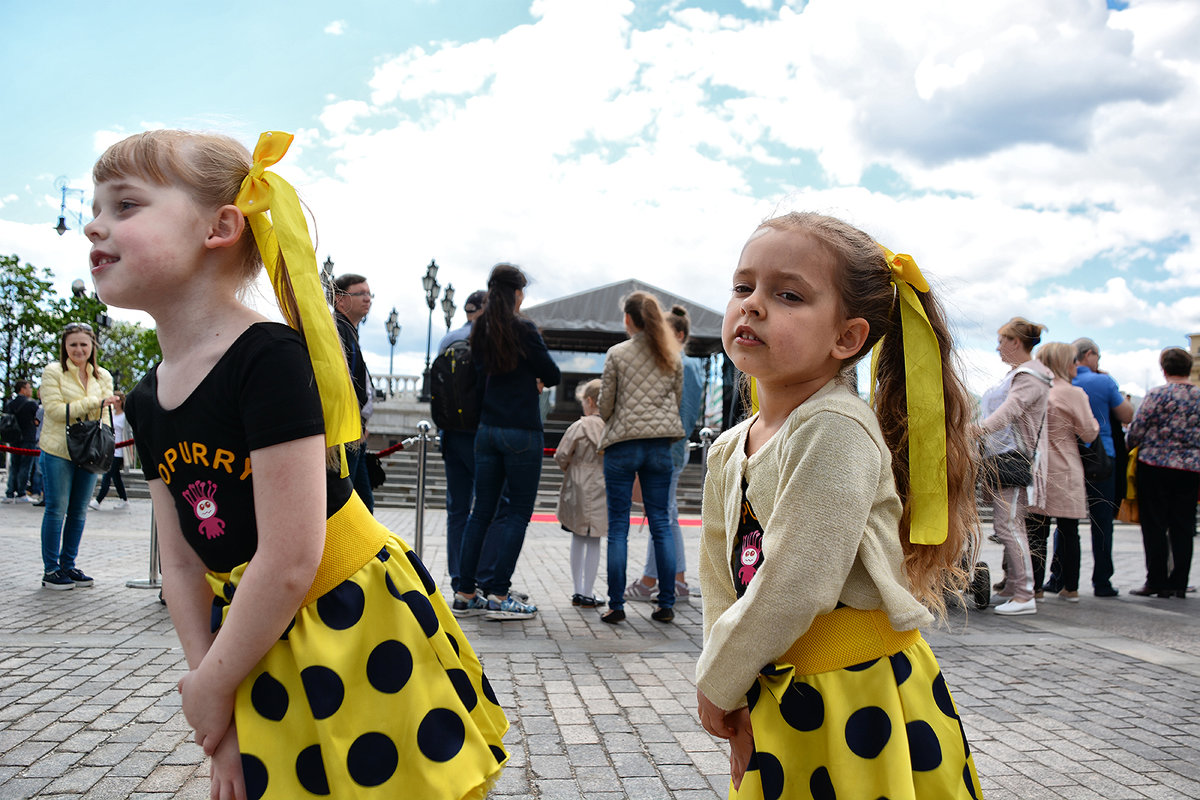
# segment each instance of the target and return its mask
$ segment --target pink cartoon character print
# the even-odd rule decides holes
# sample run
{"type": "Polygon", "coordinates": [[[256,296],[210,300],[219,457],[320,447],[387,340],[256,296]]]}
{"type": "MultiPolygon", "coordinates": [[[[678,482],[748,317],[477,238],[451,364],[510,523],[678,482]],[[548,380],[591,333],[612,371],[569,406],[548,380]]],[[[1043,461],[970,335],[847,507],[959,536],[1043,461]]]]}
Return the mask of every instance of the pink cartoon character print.
{"type": "Polygon", "coordinates": [[[761,548],[762,530],[756,530],[743,536],[741,544],[742,548],[739,560],[742,566],[739,571],[739,580],[744,584],[748,585],[756,573],[762,552],[761,548]]]}
{"type": "Polygon", "coordinates": [[[217,505],[214,498],[219,487],[213,481],[195,481],[181,494],[192,507],[194,514],[199,521],[199,532],[209,539],[213,539],[223,534],[225,527],[225,522],[217,516],[217,505]]]}

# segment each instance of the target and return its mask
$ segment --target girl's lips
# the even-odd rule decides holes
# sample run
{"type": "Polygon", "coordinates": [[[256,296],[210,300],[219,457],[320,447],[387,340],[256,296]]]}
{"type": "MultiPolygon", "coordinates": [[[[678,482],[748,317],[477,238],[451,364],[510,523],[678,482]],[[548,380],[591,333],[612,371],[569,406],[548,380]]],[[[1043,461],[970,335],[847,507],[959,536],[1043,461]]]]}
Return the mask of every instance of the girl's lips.
{"type": "Polygon", "coordinates": [[[739,326],[735,331],[735,340],[738,344],[746,346],[759,345],[763,344],[762,340],[747,326],[739,326]]]}
{"type": "Polygon", "coordinates": [[[102,253],[92,253],[91,258],[91,271],[96,272],[115,263],[119,260],[117,257],[102,253]]]}

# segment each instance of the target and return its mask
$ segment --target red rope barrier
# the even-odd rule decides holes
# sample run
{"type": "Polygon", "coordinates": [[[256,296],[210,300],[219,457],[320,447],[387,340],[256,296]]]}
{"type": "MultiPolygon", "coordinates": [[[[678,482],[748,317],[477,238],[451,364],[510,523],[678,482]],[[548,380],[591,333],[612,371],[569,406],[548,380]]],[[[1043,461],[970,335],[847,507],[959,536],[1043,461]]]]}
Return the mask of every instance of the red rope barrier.
{"type": "MultiPolygon", "coordinates": [[[[16,454],[37,456],[41,454],[41,449],[26,449],[8,445],[0,444],[0,452],[7,452],[16,454]]],[[[134,440],[131,438],[115,444],[115,448],[119,449],[133,444],[134,440]]]]}

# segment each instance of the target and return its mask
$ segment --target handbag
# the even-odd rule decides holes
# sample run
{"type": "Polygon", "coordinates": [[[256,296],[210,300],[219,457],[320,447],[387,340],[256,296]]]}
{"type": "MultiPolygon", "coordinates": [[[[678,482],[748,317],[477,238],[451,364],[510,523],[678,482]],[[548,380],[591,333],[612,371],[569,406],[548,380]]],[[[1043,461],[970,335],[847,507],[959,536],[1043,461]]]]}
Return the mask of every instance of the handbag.
{"type": "Polygon", "coordinates": [[[987,485],[993,489],[1029,486],[1032,482],[1032,463],[1030,458],[1017,450],[1010,450],[986,458],[983,465],[984,479],[987,485]]]}
{"type": "Polygon", "coordinates": [[[1117,513],[1117,519],[1122,522],[1131,524],[1138,523],[1140,519],[1136,489],[1137,449],[1135,446],[1129,453],[1126,469],[1127,483],[1125,496],[1122,500],[1117,513]]]}
{"type": "Polygon", "coordinates": [[[115,439],[112,424],[112,413],[109,407],[110,423],[105,425],[101,419],[97,420],[80,419],[71,424],[69,404],[67,404],[67,428],[66,435],[68,452],[73,465],[95,474],[103,474],[109,472],[115,453],[115,439]]]}
{"type": "Polygon", "coordinates": [[[1085,443],[1077,437],[1078,448],[1083,467],[1085,479],[1089,482],[1094,483],[1106,480],[1112,475],[1113,467],[1113,458],[1107,452],[1099,435],[1090,443],[1085,443]]]}
{"type": "Polygon", "coordinates": [[[384,485],[387,476],[380,457],[378,453],[372,452],[367,452],[362,456],[365,457],[369,481],[372,489],[377,489],[384,485]]]}

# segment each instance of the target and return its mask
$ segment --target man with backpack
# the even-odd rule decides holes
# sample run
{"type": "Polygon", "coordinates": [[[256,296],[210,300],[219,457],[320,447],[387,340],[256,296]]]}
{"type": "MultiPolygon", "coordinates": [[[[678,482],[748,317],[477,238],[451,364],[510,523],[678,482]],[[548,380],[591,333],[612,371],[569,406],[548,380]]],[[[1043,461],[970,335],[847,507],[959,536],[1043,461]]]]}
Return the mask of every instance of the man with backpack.
{"type": "MultiPolygon", "coordinates": [[[[36,417],[39,403],[31,398],[33,393],[32,384],[27,380],[18,380],[15,385],[16,395],[3,407],[5,418],[4,443],[23,450],[34,450],[37,446],[37,426],[36,417]]],[[[10,454],[10,463],[4,503],[28,503],[33,501],[25,492],[29,482],[30,471],[37,456],[29,454],[15,452],[10,454]]]]}
{"type": "MultiPolygon", "coordinates": [[[[442,458],[446,475],[447,566],[453,590],[457,591],[462,540],[473,501],[475,477],[474,440],[479,421],[482,396],[481,375],[471,361],[470,336],[473,322],[483,314],[487,293],[480,290],[471,293],[462,307],[468,319],[464,325],[447,333],[440,342],[430,373],[431,414],[439,432],[442,458]]],[[[478,586],[488,587],[497,561],[499,538],[490,533],[502,521],[509,507],[506,493],[501,496],[496,516],[484,541],[477,574],[478,586]]],[[[523,601],[529,598],[523,593],[509,591],[523,601]]]]}

